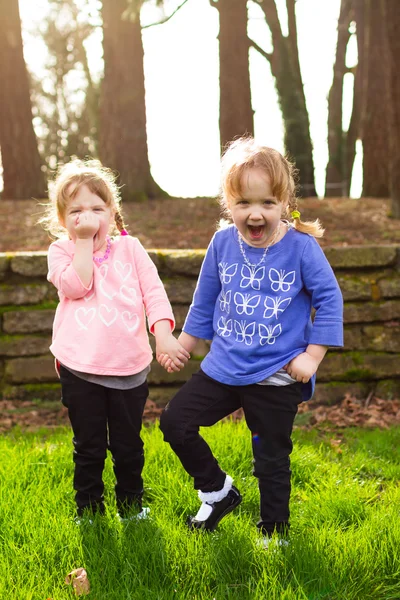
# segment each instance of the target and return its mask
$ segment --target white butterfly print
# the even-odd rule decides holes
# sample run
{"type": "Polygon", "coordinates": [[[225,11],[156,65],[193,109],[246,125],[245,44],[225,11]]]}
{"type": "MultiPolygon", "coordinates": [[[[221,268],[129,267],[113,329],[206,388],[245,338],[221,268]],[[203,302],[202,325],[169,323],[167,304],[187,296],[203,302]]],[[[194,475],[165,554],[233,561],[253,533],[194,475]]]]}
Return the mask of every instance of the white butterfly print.
{"type": "Polygon", "coordinates": [[[262,346],[266,344],[271,345],[275,343],[276,338],[280,335],[282,331],[282,327],[280,323],[276,324],[273,328],[271,324],[267,326],[263,324],[259,324],[259,329],[260,343],[262,346]]]}
{"type": "Polygon", "coordinates": [[[237,263],[228,266],[228,263],[224,262],[222,262],[218,264],[219,270],[220,279],[222,284],[226,284],[230,283],[237,271],[237,263]]]}
{"type": "Polygon", "coordinates": [[[260,286],[261,282],[264,277],[265,273],[265,268],[264,266],[256,268],[255,266],[250,267],[244,263],[242,266],[241,273],[242,279],[240,283],[240,288],[246,288],[250,285],[254,290],[260,290],[260,286]]]}
{"type": "Polygon", "coordinates": [[[232,290],[225,292],[222,289],[221,294],[219,299],[220,305],[220,307],[221,311],[226,312],[228,315],[230,311],[231,291],[232,290]]]}
{"type": "Polygon", "coordinates": [[[239,292],[235,292],[234,299],[236,306],[236,310],[238,314],[243,314],[250,315],[254,314],[255,308],[259,305],[261,297],[260,295],[256,295],[252,296],[249,294],[243,294],[239,292]]]}
{"type": "Polygon", "coordinates": [[[287,308],[291,301],[291,298],[284,298],[278,297],[274,298],[266,295],[264,302],[265,309],[263,317],[267,319],[275,316],[278,320],[278,313],[283,311],[287,308]]]}
{"type": "Polygon", "coordinates": [[[284,269],[279,271],[273,268],[269,269],[269,278],[271,282],[271,286],[272,290],[276,292],[280,290],[284,292],[289,291],[291,286],[295,280],[295,271],[293,271],[286,273],[284,269]]]}
{"type": "Polygon", "coordinates": [[[245,320],[240,321],[234,320],[234,326],[236,334],[236,341],[240,342],[244,342],[245,344],[249,346],[252,344],[252,340],[255,333],[255,329],[256,323],[252,322],[247,325],[245,320]]]}
{"type": "Polygon", "coordinates": [[[232,319],[226,319],[225,317],[221,316],[217,324],[217,334],[221,336],[222,337],[228,337],[231,335],[232,331],[232,319]]]}

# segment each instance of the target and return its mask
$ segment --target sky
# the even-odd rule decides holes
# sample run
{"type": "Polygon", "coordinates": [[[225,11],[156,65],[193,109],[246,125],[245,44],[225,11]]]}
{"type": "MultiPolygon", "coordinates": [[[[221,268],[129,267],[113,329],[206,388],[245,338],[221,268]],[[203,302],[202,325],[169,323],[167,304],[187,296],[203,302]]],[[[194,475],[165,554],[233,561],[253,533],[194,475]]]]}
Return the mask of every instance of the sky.
{"type": "MultiPolygon", "coordinates": [[[[153,177],[170,195],[181,197],[216,196],[219,186],[219,119],[218,11],[206,0],[190,0],[165,24],[143,29],[145,81],[149,158],[153,177]]],[[[317,194],[323,195],[326,163],[328,159],[327,140],[327,98],[332,80],[340,0],[297,0],[296,7],[300,60],[310,121],[313,144],[317,194]]],[[[283,127],[272,76],[267,61],[251,48],[250,55],[250,68],[256,140],[283,152],[283,127]]],[[[40,21],[46,13],[47,0],[19,0],[23,30],[25,59],[30,70],[40,74],[46,57],[46,51],[38,36],[28,35],[33,23],[40,21]]],[[[249,2],[249,36],[268,52],[272,50],[270,34],[261,10],[254,2],[249,2]]],[[[90,67],[93,74],[99,76],[103,67],[100,30],[87,45],[90,67]]],[[[361,190],[361,152],[359,148],[353,173],[352,196],[359,197],[361,190]]],[[[150,3],[142,13],[142,25],[161,20],[162,12],[150,3]]],[[[351,108],[351,75],[345,82],[344,125],[347,126],[351,108]]],[[[285,0],[276,0],[284,34],[287,26],[285,0]]],[[[357,61],[354,39],[348,50],[347,63],[350,67],[357,61]]],[[[183,0],[169,0],[169,11],[183,0]]]]}

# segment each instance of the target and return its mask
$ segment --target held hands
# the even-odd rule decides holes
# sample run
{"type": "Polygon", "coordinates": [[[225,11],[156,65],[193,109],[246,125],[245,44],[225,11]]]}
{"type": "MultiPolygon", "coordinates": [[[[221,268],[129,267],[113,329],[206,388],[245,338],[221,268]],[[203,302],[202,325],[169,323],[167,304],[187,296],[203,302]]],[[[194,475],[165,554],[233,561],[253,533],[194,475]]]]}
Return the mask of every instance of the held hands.
{"type": "Polygon", "coordinates": [[[157,338],[156,343],[156,358],[160,365],[169,373],[180,371],[185,365],[189,361],[190,355],[173,335],[170,333],[169,335],[161,338],[157,338]]]}
{"type": "Polygon", "coordinates": [[[95,236],[99,229],[100,223],[98,216],[94,213],[90,212],[83,212],[77,216],[75,223],[75,232],[78,239],[91,239],[95,236]]]}

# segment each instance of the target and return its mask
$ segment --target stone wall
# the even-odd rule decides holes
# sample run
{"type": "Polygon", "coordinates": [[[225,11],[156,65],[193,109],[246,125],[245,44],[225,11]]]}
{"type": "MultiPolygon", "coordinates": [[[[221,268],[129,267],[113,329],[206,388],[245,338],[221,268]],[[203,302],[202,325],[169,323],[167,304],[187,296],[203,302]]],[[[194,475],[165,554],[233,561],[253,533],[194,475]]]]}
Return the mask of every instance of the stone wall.
{"type": "MultiPolygon", "coordinates": [[[[345,348],[341,350],[330,350],[320,367],[315,398],[319,402],[330,403],[340,401],[347,391],[359,397],[366,397],[371,391],[383,398],[400,397],[400,246],[326,248],[325,253],[337,276],[345,301],[345,348]]],[[[0,399],[59,399],[60,393],[52,357],[48,350],[57,296],[55,288],[46,281],[47,265],[46,252],[0,254],[0,399]]],[[[155,250],[149,252],[159,271],[174,309],[178,331],[182,326],[191,300],[204,251],[155,250]]],[[[154,360],[149,378],[152,400],[162,406],[174,392],[198,367],[208,348],[207,342],[200,342],[186,368],[178,374],[168,375],[154,360]]]]}

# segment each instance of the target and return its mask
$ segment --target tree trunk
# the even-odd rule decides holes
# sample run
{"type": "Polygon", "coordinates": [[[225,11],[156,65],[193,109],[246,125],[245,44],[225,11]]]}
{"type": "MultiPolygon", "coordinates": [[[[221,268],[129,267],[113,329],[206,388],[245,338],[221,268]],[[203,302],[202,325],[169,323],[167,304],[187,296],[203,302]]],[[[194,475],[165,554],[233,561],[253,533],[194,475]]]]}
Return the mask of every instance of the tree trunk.
{"type": "Polygon", "coordinates": [[[251,102],[251,97],[249,67],[249,43],[247,35],[247,0],[221,0],[217,2],[210,0],[211,4],[218,9],[220,26],[219,35],[220,83],[220,139],[222,148],[230,141],[236,137],[246,134],[253,134],[253,112],[251,102]]]}
{"type": "Polygon", "coordinates": [[[99,152],[102,162],[107,166],[119,172],[119,182],[122,187],[121,192],[123,200],[143,200],[165,194],[153,180],[150,171],[147,140],[143,57],[144,53],[142,41],[140,20],[123,20],[122,16],[127,6],[126,0],[103,0],[102,6],[103,26],[104,74],[101,92],[99,134],[99,152]]]}
{"type": "Polygon", "coordinates": [[[32,197],[43,198],[46,194],[45,178],[42,170],[36,137],[33,127],[28,74],[24,60],[18,0],[0,0],[0,142],[3,170],[4,189],[2,198],[13,199],[28,199],[32,197]]]}
{"type": "Polygon", "coordinates": [[[351,3],[350,0],[342,0],[338,24],[338,34],[333,78],[333,82],[329,93],[328,102],[328,139],[329,159],[326,172],[325,196],[340,196],[347,195],[348,183],[351,179],[351,173],[346,172],[345,150],[346,134],[343,130],[342,124],[343,114],[343,88],[344,76],[346,72],[346,55],[347,45],[350,37],[349,26],[352,19],[351,3]]]}
{"type": "MultiPolygon", "coordinates": [[[[284,141],[286,150],[290,157],[294,160],[299,171],[299,193],[304,196],[316,196],[309,117],[306,103],[298,53],[296,20],[294,0],[286,0],[288,16],[289,33],[287,37],[283,36],[276,5],[274,0],[257,0],[264,12],[267,23],[271,31],[273,44],[273,50],[272,54],[260,51],[270,62],[272,74],[275,78],[275,82],[285,130],[284,141]]],[[[257,50],[261,50],[254,42],[253,45],[257,50]]]]}
{"type": "Polygon", "coordinates": [[[400,59],[400,39],[399,35],[400,19],[398,0],[381,0],[383,11],[384,11],[386,48],[386,59],[383,63],[387,84],[387,94],[389,98],[389,108],[388,112],[389,116],[389,164],[391,207],[391,215],[395,218],[400,219],[400,79],[398,75],[397,66],[400,59]]]}
{"type": "Polygon", "coordinates": [[[362,195],[366,197],[389,197],[389,152],[387,130],[388,132],[388,115],[385,109],[389,101],[383,69],[382,56],[385,43],[384,36],[385,35],[381,3],[374,0],[363,0],[361,9],[366,12],[362,17],[365,22],[365,30],[363,36],[363,47],[361,48],[360,59],[364,60],[363,73],[363,92],[362,101],[364,105],[362,111],[361,135],[363,146],[363,188],[362,195]]]}

